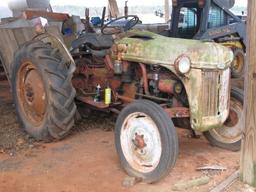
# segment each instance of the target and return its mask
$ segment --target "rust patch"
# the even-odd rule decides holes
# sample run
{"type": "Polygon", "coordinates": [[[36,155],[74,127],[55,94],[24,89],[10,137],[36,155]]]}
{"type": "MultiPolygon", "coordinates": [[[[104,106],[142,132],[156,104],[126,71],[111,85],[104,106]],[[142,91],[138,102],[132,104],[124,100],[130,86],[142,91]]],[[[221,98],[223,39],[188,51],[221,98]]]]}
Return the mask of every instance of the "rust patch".
{"type": "Polygon", "coordinates": [[[18,72],[17,85],[17,92],[20,106],[26,116],[27,119],[32,123],[36,125],[40,124],[43,121],[46,110],[47,105],[47,101],[46,94],[44,86],[43,81],[37,70],[33,64],[29,61],[26,61],[22,63],[20,68],[18,72]]]}

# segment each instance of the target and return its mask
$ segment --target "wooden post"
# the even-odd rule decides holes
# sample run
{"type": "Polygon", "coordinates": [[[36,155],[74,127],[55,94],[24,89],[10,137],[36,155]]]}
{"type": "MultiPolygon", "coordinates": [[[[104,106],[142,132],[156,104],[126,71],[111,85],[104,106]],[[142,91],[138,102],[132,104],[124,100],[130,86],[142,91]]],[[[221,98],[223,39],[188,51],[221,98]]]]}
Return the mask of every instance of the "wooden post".
{"type": "Polygon", "coordinates": [[[116,0],[108,0],[109,6],[109,10],[110,16],[115,18],[119,17],[120,14],[119,11],[118,7],[117,2],[116,0]]]}
{"type": "Polygon", "coordinates": [[[165,22],[167,23],[169,21],[170,17],[170,11],[169,0],[165,0],[165,6],[164,4],[165,8],[165,22]]]}
{"type": "Polygon", "coordinates": [[[255,187],[256,185],[256,53],[255,55],[256,47],[256,0],[249,0],[248,3],[247,38],[248,39],[247,44],[247,60],[245,76],[245,104],[244,123],[245,127],[244,136],[242,143],[241,162],[240,170],[241,174],[241,178],[243,182],[247,183],[255,187]]]}

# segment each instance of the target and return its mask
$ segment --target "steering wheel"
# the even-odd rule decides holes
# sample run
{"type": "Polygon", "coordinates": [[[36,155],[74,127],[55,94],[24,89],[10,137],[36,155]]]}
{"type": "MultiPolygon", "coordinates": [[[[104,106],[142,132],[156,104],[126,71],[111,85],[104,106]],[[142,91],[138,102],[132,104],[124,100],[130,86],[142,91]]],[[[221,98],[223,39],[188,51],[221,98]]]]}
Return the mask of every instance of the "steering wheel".
{"type": "Polygon", "coordinates": [[[127,15],[129,16],[124,16],[116,18],[117,19],[112,20],[103,26],[101,30],[102,34],[107,35],[113,35],[119,33],[125,32],[129,30],[135,26],[137,23],[138,25],[139,20],[138,16],[134,15],[127,15]],[[125,21],[122,21],[123,20],[125,21]]]}

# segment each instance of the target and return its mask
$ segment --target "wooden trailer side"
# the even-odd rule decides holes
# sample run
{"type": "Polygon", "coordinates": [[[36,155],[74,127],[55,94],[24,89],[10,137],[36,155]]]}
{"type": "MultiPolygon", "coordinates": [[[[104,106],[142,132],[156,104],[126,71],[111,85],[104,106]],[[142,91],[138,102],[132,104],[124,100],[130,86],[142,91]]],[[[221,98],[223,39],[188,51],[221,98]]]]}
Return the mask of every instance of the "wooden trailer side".
{"type": "MultiPolygon", "coordinates": [[[[0,28],[0,56],[1,62],[5,70],[7,76],[9,80],[11,79],[13,63],[14,59],[15,52],[26,42],[32,40],[36,35],[36,33],[33,27],[26,27],[24,28],[15,28],[11,29],[5,28],[0,28]]],[[[61,35],[57,27],[51,27],[46,30],[50,33],[57,35],[62,41],[61,35]]]]}

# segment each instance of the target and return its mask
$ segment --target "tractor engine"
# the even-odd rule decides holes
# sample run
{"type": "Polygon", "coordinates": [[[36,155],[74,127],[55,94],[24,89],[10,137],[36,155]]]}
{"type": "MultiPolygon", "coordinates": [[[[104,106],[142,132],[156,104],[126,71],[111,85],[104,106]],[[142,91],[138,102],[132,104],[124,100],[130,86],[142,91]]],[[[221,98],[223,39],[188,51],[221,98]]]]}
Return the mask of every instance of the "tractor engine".
{"type": "Polygon", "coordinates": [[[153,100],[159,104],[167,102],[170,106],[174,106],[179,107],[184,106],[188,106],[186,92],[183,85],[177,77],[169,71],[157,65],[149,65],[118,60],[112,61],[112,58],[108,54],[104,58],[88,54],[81,56],[74,56],[77,67],[72,81],[74,86],[77,90],[80,93],[84,96],[92,96],[96,94],[96,90],[99,85],[103,92],[104,88],[110,87],[113,95],[112,99],[112,103],[118,102],[118,98],[122,98],[123,101],[129,102],[134,99],[141,99],[145,98],[153,100]]]}

